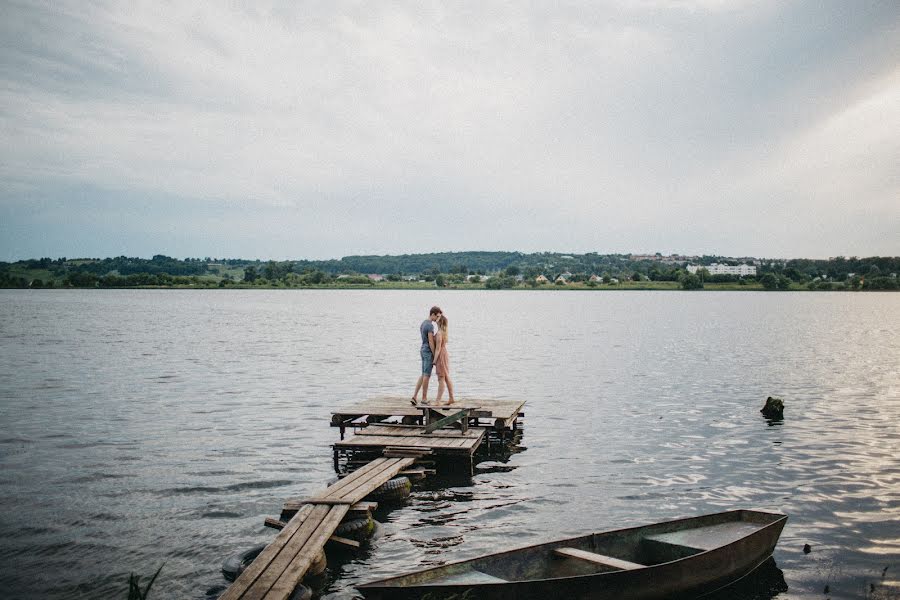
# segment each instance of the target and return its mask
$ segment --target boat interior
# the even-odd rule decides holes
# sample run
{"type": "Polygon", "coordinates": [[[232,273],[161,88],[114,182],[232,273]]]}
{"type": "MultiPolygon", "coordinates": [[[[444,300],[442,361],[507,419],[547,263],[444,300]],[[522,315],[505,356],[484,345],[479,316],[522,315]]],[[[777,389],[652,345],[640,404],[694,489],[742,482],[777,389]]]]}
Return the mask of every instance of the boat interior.
{"type": "Polygon", "coordinates": [[[753,511],[734,511],[719,514],[585,536],[511,551],[454,564],[418,574],[418,584],[433,585],[499,583],[597,574],[639,569],[680,559],[734,542],[778,520],[782,515],[753,511]]]}

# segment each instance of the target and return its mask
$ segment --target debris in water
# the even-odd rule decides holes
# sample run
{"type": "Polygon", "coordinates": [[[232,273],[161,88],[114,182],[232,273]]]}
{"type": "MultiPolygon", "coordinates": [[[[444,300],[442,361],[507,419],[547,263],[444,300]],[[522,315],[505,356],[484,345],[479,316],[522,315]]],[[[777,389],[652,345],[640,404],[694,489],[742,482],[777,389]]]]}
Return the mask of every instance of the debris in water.
{"type": "Polygon", "coordinates": [[[773,397],[768,397],[764,406],[760,411],[766,418],[775,419],[779,419],[783,418],[784,408],[784,403],[782,399],[773,397]]]}

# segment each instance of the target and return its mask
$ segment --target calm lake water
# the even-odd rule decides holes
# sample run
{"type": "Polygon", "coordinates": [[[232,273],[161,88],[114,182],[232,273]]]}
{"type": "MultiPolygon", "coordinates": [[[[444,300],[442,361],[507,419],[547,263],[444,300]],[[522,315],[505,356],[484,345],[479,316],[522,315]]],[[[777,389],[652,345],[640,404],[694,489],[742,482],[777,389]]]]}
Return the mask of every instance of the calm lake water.
{"type": "Polygon", "coordinates": [[[450,320],[451,359],[458,397],[508,397],[528,400],[521,449],[506,461],[482,462],[472,480],[432,481],[402,506],[382,514],[384,534],[369,551],[350,561],[330,565],[329,600],[354,598],[353,584],[401,571],[555,538],[740,507],[780,509],[791,517],[774,556],[778,569],[772,589],[761,583],[741,597],[792,599],[898,597],[900,586],[900,295],[887,293],[351,291],[1,290],[0,295],[0,594],[5,598],[126,598],[129,572],[148,576],[165,563],[152,598],[213,598],[227,585],[219,570],[227,555],[273,538],[262,519],[278,515],[284,498],[311,494],[333,478],[330,446],[339,436],[329,425],[330,409],[375,395],[410,395],[418,370],[418,326],[431,304],[440,304],[450,320]],[[785,421],[769,424],[758,412],[769,394],[786,399],[785,421]]]}

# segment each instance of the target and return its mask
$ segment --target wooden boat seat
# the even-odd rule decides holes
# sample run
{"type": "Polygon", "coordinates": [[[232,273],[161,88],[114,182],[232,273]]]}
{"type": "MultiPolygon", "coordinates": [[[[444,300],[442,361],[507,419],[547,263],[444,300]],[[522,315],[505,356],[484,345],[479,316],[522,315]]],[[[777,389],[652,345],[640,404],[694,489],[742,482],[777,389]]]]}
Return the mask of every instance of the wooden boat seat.
{"type": "Polygon", "coordinates": [[[579,549],[566,547],[562,547],[554,549],[555,554],[563,557],[580,559],[586,561],[621,570],[629,570],[647,567],[645,565],[631,562],[579,549]]]}
{"type": "Polygon", "coordinates": [[[736,521],[701,527],[692,528],[674,532],[649,536],[646,539],[656,542],[668,543],[704,551],[724,546],[754,533],[760,529],[760,525],[748,522],[736,521]]]}

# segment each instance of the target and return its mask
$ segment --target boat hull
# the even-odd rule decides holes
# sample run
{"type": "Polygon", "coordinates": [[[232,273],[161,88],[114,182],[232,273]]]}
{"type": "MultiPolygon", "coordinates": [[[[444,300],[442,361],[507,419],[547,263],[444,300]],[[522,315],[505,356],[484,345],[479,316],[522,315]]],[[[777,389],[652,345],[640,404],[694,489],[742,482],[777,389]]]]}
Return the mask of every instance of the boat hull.
{"type": "Polygon", "coordinates": [[[407,599],[504,600],[538,599],[547,600],[551,598],[645,600],[698,597],[725,587],[748,575],[771,556],[787,518],[782,514],[763,511],[731,511],[721,513],[563,540],[504,552],[359,586],[359,591],[369,600],[407,599]],[[602,568],[559,559],[558,548],[574,547],[590,551],[609,550],[605,554],[619,553],[625,559],[662,561],[655,564],[635,564],[632,568],[614,569],[579,574],[576,569],[602,568]]]}

